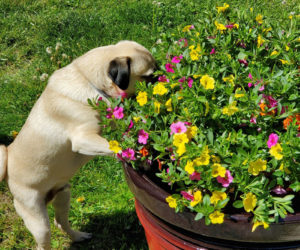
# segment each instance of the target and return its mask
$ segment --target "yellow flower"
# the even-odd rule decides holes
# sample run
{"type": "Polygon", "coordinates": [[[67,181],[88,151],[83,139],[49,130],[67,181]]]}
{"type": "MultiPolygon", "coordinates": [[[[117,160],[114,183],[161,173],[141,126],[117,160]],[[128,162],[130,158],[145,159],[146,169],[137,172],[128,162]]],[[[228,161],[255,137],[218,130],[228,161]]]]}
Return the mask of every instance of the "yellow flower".
{"type": "Polygon", "coordinates": [[[173,89],[177,86],[179,86],[179,83],[174,83],[170,85],[171,89],[173,89]]]}
{"type": "Polygon", "coordinates": [[[193,162],[196,166],[207,165],[209,164],[210,159],[210,155],[206,153],[203,152],[200,156],[200,157],[197,158],[193,160],[193,162]]]}
{"type": "Polygon", "coordinates": [[[239,24],[236,23],[232,26],[234,26],[234,28],[238,29],[239,28],[239,24]]]}
{"type": "Polygon", "coordinates": [[[218,12],[218,13],[223,12],[225,12],[229,7],[229,6],[226,2],[225,4],[224,2],[223,7],[216,7],[218,12]]]}
{"type": "Polygon", "coordinates": [[[221,160],[219,156],[211,155],[212,161],[215,163],[220,163],[221,160]]]}
{"type": "Polygon", "coordinates": [[[289,15],[288,18],[292,20],[293,19],[293,15],[289,15]]]}
{"type": "Polygon", "coordinates": [[[226,172],[226,168],[221,166],[222,165],[218,163],[214,163],[212,167],[212,176],[215,177],[219,177],[217,176],[224,177],[225,177],[226,172]]]}
{"type": "Polygon", "coordinates": [[[232,74],[228,76],[223,78],[223,81],[226,82],[230,83],[233,87],[234,85],[234,77],[232,74]]]}
{"type": "Polygon", "coordinates": [[[278,60],[280,60],[282,64],[289,64],[289,61],[281,59],[278,60]]]}
{"type": "Polygon", "coordinates": [[[215,211],[215,212],[210,214],[209,217],[213,225],[214,224],[222,224],[224,221],[224,213],[218,212],[220,211],[215,211]]]}
{"type": "Polygon", "coordinates": [[[214,85],[215,81],[214,78],[213,78],[208,75],[205,75],[201,77],[200,82],[202,86],[206,89],[214,89],[215,86],[214,85]]]}
{"type": "Polygon", "coordinates": [[[248,212],[253,211],[253,210],[256,206],[257,202],[257,199],[255,195],[250,192],[251,193],[247,193],[246,196],[243,200],[243,205],[246,212],[248,212]]]}
{"type": "Polygon", "coordinates": [[[263,32],[267,33],[273,29],[270,27],[268,28],[263,29],[263,32]]]}
{"type": "Polygon", "coordinates": [[[290,48],[287,44],[285,47],[286,52],[287,50],[288,52],[290,48]]]}
{"type": "Polygon", "coordinates": [[[258,49],[260,46],[261,48],[261,45],[266,41],[264,40],[263,40],[261,35],[258,35],[257,44],[258,49]]]}
{"type": "Polygon", "coordinates": [[[155,94],[162,95],[166,94],[168,91],[168,90],[160,81],[155,87],[154,85],[153,92],[154,96],[155,94]]]}
{"type": "Polygon", "coordinates": [[[180,133],[182,134],[174,134],[173,141],[173,145],[178,147],[183,144],[188,143],[189,140],[188,139],[187,135],[184,133],[180,133]]]}
{"type": "Polygon", "coordinates": [[[156,101],[154,103],[154,112],[158,114],[160,113],[160,109],[161,103],[156,101]]]}
{"type": "Polygon", "coordinates": [[[253,8],[251,6],[250,11],[253,12],[253,8]]]}
{"type": "Polygon", "coordinates": [[[203,75],[199,74],[196,74],[192,76],[194,77],[192,78],[196,79],[201,77],[203,75]]]}
{"type": "Polygon", "coordinates": [[[186,132],[187,136],[189,140],[193,138],[197,133],[198,128],[195,126],[191,126],[193,127],[189,127],[186,132]]]}
{"type": "Polygon", "coordinates": [[[217,191],[213,191],[212,195],[210,199],[210,202],[215,205],[217,205],[218,202],[221,201],[225,200],[227,198],[227,194],[225,192],[217,191]]]}
{"type": "Polygon", "coordinates": [[[230,60],[232,59],[232,58],[230,54],[226,53],[227,58],[230,60]]]}
{"type": "Polygon", "coordinates": [[[225,29],[226,31],[226,28],[223,24],[219,23],[216,21],[214,22],[216,23],[214,23],[218,31],[219,29],[222,33],[225,29]]]}
{"type": "Polygon", "coordinates": [[[190,204],[193,208],[195,206],[202,201],[202,195],[201,191],[197,190],[199,191],[196,191],[193,195],[194,197],[193,202],[192,200],[190,204]]]}
{"type": "Polygon", "coordinates": [[[176,198],[175,200],[172,196],[168,196],[166,199],[166,202],[168,202],[169,207],[174,208],[178,207],[177,206],[176,198]]]}
{"type": "Polygon", "coordinates": [[[235,101],[233,102],[229,105],[230,106],[225,107],[222,109],[222,113],[225,114],[229,116],[231,116],[235,113],[239,111],[239,110],[236,106],[237,102],[235,101]]]}
{"type": "Polygon", "coordinates": [[[237,90],[235,92],[235,98],[240,98],[244,96],[245,96],[245,94],[241,92],[241,88],[237,88],[237,90]]]}
{"type": "Polygon", "coordinates": [[[270,226],[265,222],[256,221],[253,225],[252,230],[252,232],[254,232],[258,226],[263,226],[265,230],[266,229],[270,226]]]}
{"type": "Polygon", "coordinates": [[[118,142],[114,140],[110,141],[109,142],[109,149],[115,153],[117,153],[123,149],[120,147],[118,142]]]}
{"type": "Polygon", "coordinates": [[[282,151],[282,148],[280,144],[278,142],[276,145],[272,146],[269,152],[276,160],[281,160],[283,157],[282,153],[281,155],[282,151]]]}
{"type": "Polygon", "coordinates": [[[282,163],[279,168],[279,170],[283,171],[287,174],[291,174],[291,171],[287,168],[289,167],[285,167],[283,163],[282,163]]]}
{"type": "Polygon", "coordinates": [[[141,118],[142,117],[133,117],[134,122],[137,123],[141,118]]]}
{"type": "Polygon", "coordinates": [[[248,161],[248,159],[245,159],[242,164],[242,165],[246,165],[248,161]]]}
{"type": "Polygon", "coordinates": [[[142,106],[146,104],[147,102],[147,93],[143,91],[141,92],[139,92],[137,97],[136,98],[136,99],[140,106],[142,106]]]}
{"type": "Polygon", "coordinates": [[[197,61],[199,58],[199,54],[196,50],[192,50],[191,52],[190,50],[190,56],[192,61],[197,61]]]}
{"type": "Polygon", "coordinates": [[[16,138],[19,132],[15,131],[12,131],[11,134],[15,140],[15,138],[16,138]]]}
{"type": "Polygon", "coordinates": [[[191,174],[190,175],[194,173],[195,171],[193,162],[190,161],[189,160],[185,166],[185,171],[189,173],[187,174],[191,174]]]}
{"type": "Polygon", "coordinates": [[[185,144],[182,144],[178,146],[176,152],[179,156],[180,156],[186,152],[186,149],[185,144]]]}
{"type": "Polygon", "coordinates": [[[167,100],[165,104],[167,109],[168,112],[169,110],[169,112],[173,111],[172,106],[172,99],[171,98],[167,100]]]}
{"type": "Polygon", "coordinates": [[[184,27],[182,31],[185,32],[189,31],[191,29],[192,25],[188,25],[184,27]]]}
{"type": "Polygon", "coordinates": [[[273,53],[270,54],[270,56],[273,56],[279,54],[279,52],[275,50],[271,52],[273,53]]]}
{"type": "Polygon", "coordinates": [[[264,23],[263,22],[263,16],[260,14],[259,13],[256,17],[256,21],[260,24],[264,23]]]}
{"type": "Polygon", "coordinates": [[[258,160],[250,162],[249,165],[251,166],[248,168],[248,172],[255,176],[257,176],[261,171],[265,171],[267,167],[267,162],[266,160],[258,159],[258,160]]]}
{"type": "Polygon", "coordinates": [[[81,203],[85,201],[85,198],[81,196],[82,197],[79,197],[75,200],[80,203],[81,203]]]}

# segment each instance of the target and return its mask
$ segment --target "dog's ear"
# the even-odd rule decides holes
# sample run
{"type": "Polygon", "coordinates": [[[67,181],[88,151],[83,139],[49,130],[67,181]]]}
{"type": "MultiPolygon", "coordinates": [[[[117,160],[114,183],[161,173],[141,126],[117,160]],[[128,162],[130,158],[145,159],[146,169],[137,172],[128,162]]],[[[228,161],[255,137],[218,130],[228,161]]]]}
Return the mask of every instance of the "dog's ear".
{"type": "Polygon", "coordinates": [[[118,57],[116,58],[110,62],[108,70],[108,74],[110,78],[120,89],[125,90],[128,88],[130,79],[130,58],[128,57],[118,57]]]}

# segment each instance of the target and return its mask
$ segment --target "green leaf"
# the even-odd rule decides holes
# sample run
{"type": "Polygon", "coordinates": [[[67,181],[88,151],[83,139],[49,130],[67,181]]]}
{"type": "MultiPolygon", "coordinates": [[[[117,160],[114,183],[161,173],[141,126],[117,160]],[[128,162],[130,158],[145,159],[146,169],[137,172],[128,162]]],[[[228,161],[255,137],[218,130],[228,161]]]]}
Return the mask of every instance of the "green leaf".
{"type": "Polygon", "coordinates": [[[197,221],[203,218],[204,215],[203,214],[199,212],[199,214],[198,212],[194,219],[197,221]]]}
{"type": "Polygon", "coordinates": [[[242,200],[238,200],[234,202],[233,201],[233,205],[234,207],[240,209],[238,208],[243,208],[243,204],[242,200]]]}

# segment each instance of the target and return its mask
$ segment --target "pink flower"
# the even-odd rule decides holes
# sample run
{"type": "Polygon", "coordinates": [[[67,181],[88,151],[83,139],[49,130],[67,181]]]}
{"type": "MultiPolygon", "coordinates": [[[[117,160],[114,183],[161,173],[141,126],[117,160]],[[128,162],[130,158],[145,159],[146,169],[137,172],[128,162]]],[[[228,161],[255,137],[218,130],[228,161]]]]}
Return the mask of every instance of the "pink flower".
{"type": "Polygon", "coordinates": [[[233,29],[234,27],[234,25],[232,24],[228,25],[225,25],[225,27],[229,29],[233,29]]]}
{"type": "Polygon", "coordinates": [[[179,79],[178,82],[183,83],[185,82],[186,78],[187,77],[183,77],[179,79]]]}
{"type": "Polygon", "coordinates": [[[251,72],[250,74],[249,72],[248,76],[252,81],[253,79],[251,72]]]}
{"type": "Polygon", "coordinates": [[[122,92],[121,95],[122,98],[127,98],[128,96],[126,92],[122,92]]]}
{"type": "Polygon", "coordinates": [[[139,129],[138,136],[138,142],[142,144],[147,144],[147,141],[149,137],[149,134],[142,129],[140,131],[139,129]]]}
{"type": "Polygon", "coordinates": [[[250,88],[254,85],[250,82],[248,84],[249,89],[250,88]]]}
{"type": "Polygon", "coordinates": [[[211,52],[209,53],[212,54],[210,55],[215,54],[215,48],[212,48],[211,52]]]}
{"type": "Polygon", "coordinates": [[[194,200],[193,194],[192,196],[190,193],[189,193],[185,191],[182,191],[180,192],[183,197],[188,200],[194,200]]]}
{"type": "Polygon", "coordinates": [[[183,57],[182,55],[178,56],[174,56],[171,61],[171,62],[176,64],[179,63],[180,63],[180,62],[183,57]]]}
{"type": "Polygon", "coordinates": [[[193,80],[193,79],[189,77],[187,81],[188,83],[188,87],[191,88],[192,88],[193,80]]]}
{"type": "Polygon", "coordinates": [[[268,148],[272,148],[271,147],[276,145],[278,141],[279,138],[277,134],[273,133],[272,132],[269,136],[268,143],[267,141],[268,148]]]}
{"type": "Polygon", "coordinates": [[[244,65],[246,68],[248,66],[248,62],[244,59],[238,59],[239,63],[244,65]]]}
{"type": "Polygon", "coordinates": [[[256,117],[252,115],[250,119],[250,122],[254,124],[256,124],[257,123],[256,118],[256,117]]]}
{"type": "Polygon", "coordinates": [[[171,136],[174,132],[176,134],[179,133],[183,133],[187,131],[187,129],[184,123],[179,121],[180,122],[174,123],[172,123],[170,127],[171,131],[170,135],[171,133],[171,136]]]}
{"type": "Polygon", "coordinates": [[[129,148],[122,151],[122,158],[128,160],[136,160],[135,155],[135,153],[133,149],[129,148]]]}
{"type": "Polygon", "coordinates": [[[168,80],[167,77],[164,75],[160,76],[158,78],[159,83],[160,82],[169,82],[169,78],[168,80]]]}
{"type": "Polygon", "coordinates": [[[268,101],[268,102],[271,108],[272,107],[277,107],[278,103],[272,96],[267,96],[263,94],[263,98],[268,101]]]}
{"type": "Polygon", "coordinates": [[[123,108],[124,107],[115,107],[113,111],[113,114],[116,119],[122,119],[124,117],[123,108]]]}
{"type": "Polygon", "coordinates": [[[194,172],[190,175],[189,176],[190,180],[192,180],[199,181],[201,178],[201,174],[195,171],[196,172],[194,172]]]}
{"type": "Polygon", "coordinates": [[[175,73],[175,71],[173,69],[174,65],[173,65],[169,63],[165,65],[166,71],[170,73],[175,73]]]}
{"type": "Polygon", "coordinates": [[[222,184],[223,187],[228,187],[233,180],[233,176],[232,178],[231,174],[229,170],[226,170],[225,177],[221,177],[219,176],[217,177],[217,181],[222,184]]]}
{"type": "Polygon", "coordinates": [[[129,125],[128,130],[132,128],[134,124],[132,120],[130,120],[130,124],[129,125]]]}

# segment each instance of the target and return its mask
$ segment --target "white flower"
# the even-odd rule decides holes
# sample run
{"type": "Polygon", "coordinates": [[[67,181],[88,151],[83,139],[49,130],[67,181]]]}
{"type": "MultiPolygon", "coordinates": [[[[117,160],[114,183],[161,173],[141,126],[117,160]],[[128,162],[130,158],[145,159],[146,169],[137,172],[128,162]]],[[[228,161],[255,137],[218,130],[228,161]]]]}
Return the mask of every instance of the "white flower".
{"type": "Polygon", "coordinates": [[[63,53],[62,56],[63,59],[66,59],[68,57],[67,54],[63,53]]]}
{"type": "Polygon", "coordinates": [[[162,42],[161,38],[160,40],[159,38],[156,42],[156,44],[161,44],[162,42]]]}
{"type": "Polygon", "coordinates": [[[48,74],[46,73],[44,73],[40,76],[40,80],[43,81],[44,81],[48,78],[48,74]]]}
{"type": "Polygon", "coordinates": [[[62,43],[58,42],[56,44],[55,50],[58,51],[61,46],[62,48],[62,43]]]}
{"type": "Polygon", "coordinates": [[[52,48],[51,47],[47,47],[46,50],[47,53],[50,54],[52,53],[52,48]]]}

